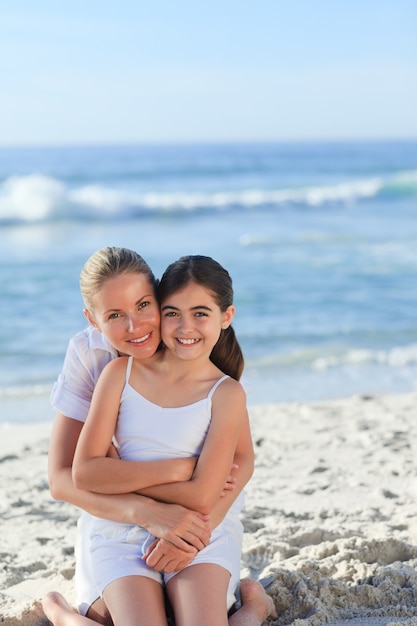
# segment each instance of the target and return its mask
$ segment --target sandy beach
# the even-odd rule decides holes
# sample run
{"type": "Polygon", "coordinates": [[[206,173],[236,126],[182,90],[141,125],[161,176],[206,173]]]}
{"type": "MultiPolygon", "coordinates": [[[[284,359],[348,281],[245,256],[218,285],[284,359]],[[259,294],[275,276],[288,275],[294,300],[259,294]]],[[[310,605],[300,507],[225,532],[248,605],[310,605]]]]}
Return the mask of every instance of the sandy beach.
{"type": "MultiPolygon", "coordinates": [[[[335,626],[394,626],[398,624],[417,626],[417,465],[415,461],[417,434],[417,398],[415,394],[375,397],[362,396],[309,404],[282,404],[251,407],[250,413],[256,452],[256,471],[248,487],[243,520],[245,530],[241,576],[259,578],[274,599],[278,616],[273,625],[315,626],[326,623],[335,626]]],[[[0,496],[1,526],[0,621],[7,626],[48,624],[39,605],[40,598],[49,590],[60,590],[70,601],[74,601],[74,553],[75,527],[78,511],[72,506],[52,500],[47,484],[47,452],[51,422],[31,425],[0,425],[0,496]]]]}

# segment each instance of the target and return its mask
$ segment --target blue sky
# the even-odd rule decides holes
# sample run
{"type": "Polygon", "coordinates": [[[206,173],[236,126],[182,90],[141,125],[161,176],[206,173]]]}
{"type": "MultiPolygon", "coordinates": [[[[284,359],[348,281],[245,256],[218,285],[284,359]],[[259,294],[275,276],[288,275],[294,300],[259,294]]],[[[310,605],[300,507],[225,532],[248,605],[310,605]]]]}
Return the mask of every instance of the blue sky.
{"type": "Polygon", "coordinates": [[[417,138],[417,2],[410,0],[215,0],[204,2],[181,0],[120,0],[73,0],[69,2],[15,0],[0,7],[0,145],[135,142],[165,142],[273,140],[308,140],[417,138]]]}

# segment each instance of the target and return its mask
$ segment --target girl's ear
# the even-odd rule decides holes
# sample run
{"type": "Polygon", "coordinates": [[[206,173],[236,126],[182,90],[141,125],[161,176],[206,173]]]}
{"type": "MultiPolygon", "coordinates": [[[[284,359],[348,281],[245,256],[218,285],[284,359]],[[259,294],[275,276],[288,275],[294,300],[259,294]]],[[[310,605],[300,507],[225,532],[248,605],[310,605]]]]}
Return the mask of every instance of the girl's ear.
{"type": "Polygon", "coordinates": [[[230,305],[223,314],[223,319],[221,327],[224,329],[228,328],[232,322],[233,318],[235,314],[235,307],[234,305],[230,305]]]}
{"type": "Polygon", "coordinates": [[[96,322],[90,312],[86,308],[82,310],[84,314],[90,324],[97,329],[100,330],[96,322]]]}

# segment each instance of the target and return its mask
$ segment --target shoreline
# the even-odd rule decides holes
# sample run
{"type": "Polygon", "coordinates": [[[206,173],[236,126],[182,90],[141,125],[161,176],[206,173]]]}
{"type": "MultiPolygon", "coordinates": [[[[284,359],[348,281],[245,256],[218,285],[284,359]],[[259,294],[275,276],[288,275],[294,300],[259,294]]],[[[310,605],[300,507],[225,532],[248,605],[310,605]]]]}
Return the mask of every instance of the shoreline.
{"type": "MultiPolygon", "coordinates": [[[[249,407],[256,458],[255,472],[246,490],[246,504],[242,517],[245,532],[242,559],[242,578],[250,576],[261,580],[275,601],[279,618],[269,623],[278,626],[317,626],[325,623],[335,626],[366,624],[370,626],[417,625],[417,467],[415,460],[417,447],[416,392],[385,396],[361,396],[308,403],[270,404],[249,407]]],[[[74,602],[74,545],[78,510],[73,506],[52,500],[47,483],[47,452],[52,421],[27,424],[0,424],[0,506],[2,521],[2,567],[0,571],[0,620],[7,626],[40,626],[48,623],[37,603],[49,590],[61,591],[70,602],[74,602]]]]}

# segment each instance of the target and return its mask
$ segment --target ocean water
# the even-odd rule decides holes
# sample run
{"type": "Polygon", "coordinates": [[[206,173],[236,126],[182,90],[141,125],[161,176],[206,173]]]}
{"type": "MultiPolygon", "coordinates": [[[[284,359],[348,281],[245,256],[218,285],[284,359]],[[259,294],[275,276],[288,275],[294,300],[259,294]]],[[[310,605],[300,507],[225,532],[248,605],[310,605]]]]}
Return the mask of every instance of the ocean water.
{"type": "Polygon", "coordinates": [[[249,404],[306,401],[359,394],[397,393],[417,389],[417,142],[315,143],[156,146],[124,146],[0,149],[0,421],[19,422],[52,419],[49,397],[50,387],[59,373],[70,336],[85,326],[78,284],[79,271],[91,252],[108,244],[135,248],[147,259],[158,276],[169,262],[184,254],[209,254],[225,265],[233,277],[237,310],[234,325],[246,357],[245,379],[250,386],[249,404]]]}

